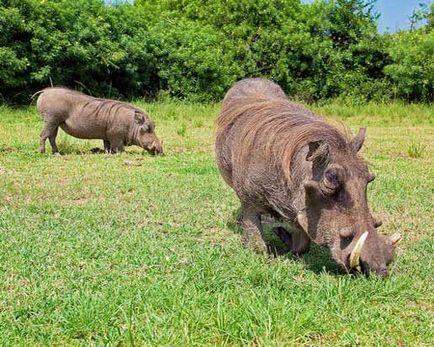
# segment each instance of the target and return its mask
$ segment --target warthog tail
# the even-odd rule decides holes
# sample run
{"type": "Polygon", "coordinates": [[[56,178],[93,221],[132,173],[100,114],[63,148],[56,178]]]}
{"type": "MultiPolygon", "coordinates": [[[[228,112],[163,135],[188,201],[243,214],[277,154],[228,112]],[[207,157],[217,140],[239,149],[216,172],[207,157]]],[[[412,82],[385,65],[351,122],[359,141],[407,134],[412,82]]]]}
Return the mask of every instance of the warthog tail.
{"type": "Polygon", "coordinates": [[[36,96],[44,92],[45,90],[46,89],[41,89],[43,90],[38,91],[31,96],[31,100],[32,99],[36,96]]]}

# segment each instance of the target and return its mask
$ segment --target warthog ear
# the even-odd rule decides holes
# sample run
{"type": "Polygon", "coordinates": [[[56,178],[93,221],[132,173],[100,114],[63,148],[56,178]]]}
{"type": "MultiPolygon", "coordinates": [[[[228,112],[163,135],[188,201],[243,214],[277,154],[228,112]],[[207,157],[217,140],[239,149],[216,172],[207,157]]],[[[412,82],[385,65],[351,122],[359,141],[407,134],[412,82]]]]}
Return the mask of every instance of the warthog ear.
{"type": "Polygon", "coordinates": [[[324,160],[328,158],[329,152],[329,145],[324,141],[315,141],[309,143],[309,149],[306,158],[307,161],[312,161],[318,158],[324,160]]]}
{"type": "Polygon", "coordinates": [[[136,123],[137,124],[141,125],[144,124],[145,120],[145,116],[141,113],[137,111],[134,111],[134,119],[136,123]]]}
{"type": "Polygon", "coordinates": [[[363,145],[365,138],[366,132],[366,128],[360,128],[358,133],[353,139],[351,142],[351,146],[355,152],[358,152],[361,148],[363,145]]]}

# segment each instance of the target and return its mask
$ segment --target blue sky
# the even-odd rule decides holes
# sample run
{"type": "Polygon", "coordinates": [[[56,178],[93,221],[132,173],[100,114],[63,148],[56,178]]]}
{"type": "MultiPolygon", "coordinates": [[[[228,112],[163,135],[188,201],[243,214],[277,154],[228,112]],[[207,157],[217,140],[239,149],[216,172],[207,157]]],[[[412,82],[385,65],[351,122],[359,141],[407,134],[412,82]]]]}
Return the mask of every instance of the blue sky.
{"type": "MultiPolygon", "coordinates": [[[[433,2],[429,0],[377,0],[375,7],[376,11],[379,11],[380,17],[378,20],[378,27],[380,32],[394,32],[400,29],[409,29],[410,24],[408,18],[412,13],[414,9],[418,8],[419,2],[428,5],[433,2]]],[[[304,2],[313,2],[313,0],[301,0],[304,2]]]]}
{"type": "MultiPolygon", "coordinates": [[[[378,27],[380,32],[395,32],[401,29],[409,29],[410,24],[408,18],[412,14],[413,10],[418,8],[420,3],[428,5],[433,2],[431,0],[377,0],[375,7],[376,11],[380,14],[378,21],[378,27]]],[[[133,0],[105,0],[106,3],[133,2],[133,0]]],[[[310,3],[315,0],[300,0],[303,2],[310,3]]]]}
{"type": "Polygon", "coordinates": [[[408,17],[412,14],[413,10],[419,8],[419,2],[428,5],[433,1],[425,0],[378,0],[376,4],[376,9],[381,15],[378,21],[379,23],[379,30],[382,32],[387,31],[394,32],[400,29],[409,29],[409,22],[408,17]]]}

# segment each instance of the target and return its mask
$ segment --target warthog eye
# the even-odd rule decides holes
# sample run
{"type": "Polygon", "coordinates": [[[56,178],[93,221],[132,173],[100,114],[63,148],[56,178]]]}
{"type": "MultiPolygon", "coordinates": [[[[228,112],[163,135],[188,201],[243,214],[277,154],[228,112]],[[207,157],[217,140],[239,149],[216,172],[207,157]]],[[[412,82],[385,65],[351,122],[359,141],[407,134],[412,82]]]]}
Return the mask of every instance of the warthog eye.
{"type": "Polygon", "coordinates": [[[334,168],[332,168],[325,171],[323,179],[323,184],[326,189],[330,190],[330,194],[331,193],[337,192],[340,187],[342,182],[337,172],[334,168]]]}
{"type": "Polygon", "coordinates": [[[328,171],[325,174],[325,176],[327,184],[328,187],[336,189],[338,187],[339,187],[340,182],[339,181],[339,177],[335,173],[328,171]]]}

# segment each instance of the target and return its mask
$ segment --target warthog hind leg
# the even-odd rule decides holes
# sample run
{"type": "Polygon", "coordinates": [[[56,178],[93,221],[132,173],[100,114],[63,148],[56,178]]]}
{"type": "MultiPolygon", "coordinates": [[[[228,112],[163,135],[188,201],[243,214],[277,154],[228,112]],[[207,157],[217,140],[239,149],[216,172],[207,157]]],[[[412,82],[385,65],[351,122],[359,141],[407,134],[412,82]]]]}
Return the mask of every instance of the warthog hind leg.
{"type": "Polygon", "coordinates": [[[289,249],[292,253],[296,255],[300,255],[309,251],[310,245],[310,239],[303,231],[296,228],[291,228],[291,232],[289,232],[283,227],[280,226],[273,228],[273,231],[279,238],[289,249]]]}
{"type": "Polygon", "coordinates": [[[48,116],[44,116],[44,126],[42,131],[41,132],[40,137],[40,141],[39,152],[41,153],[45,153],[45,149],[46,151],[45,145],[47,138],[49,139],[52,149],[53,153],[58,153],[59,151],[55,141],[58,131],[59,123],[52,120],[48,120],[49,118],[48,116]]]}

